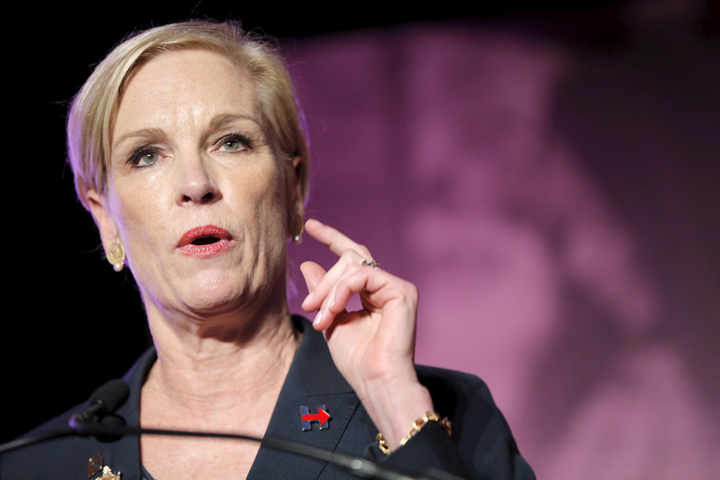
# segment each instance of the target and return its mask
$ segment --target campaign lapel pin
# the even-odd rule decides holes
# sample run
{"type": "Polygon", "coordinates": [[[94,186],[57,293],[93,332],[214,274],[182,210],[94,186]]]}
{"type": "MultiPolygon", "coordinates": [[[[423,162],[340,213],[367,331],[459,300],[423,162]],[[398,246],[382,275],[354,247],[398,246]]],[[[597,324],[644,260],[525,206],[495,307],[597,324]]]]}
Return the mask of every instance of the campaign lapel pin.
{"type": "Polygon", "coordinates": [[[101,455],[99,452],[90,457],[88,461],[88,478],[91,478],[97,474],[102,470],[103,464],[103,460],[101,455]]]}
{"type": "Polygon", "coordinates": [[[317,405],[318,413],[310,414],[307,406],[300,406],[301,419],[303,431],[312,431],[311,422],[317,422],[321,425],[318,427],[322,430],[328,429],[329,425],[328,421],[331,416],[327,413],[326,405],[317,405]]]}
{"type": "Polygon", "coordinates": [[[112,472],[112,470],[109,466],[105,465],[101,454],[98,452],[88,459],[88,478],[95,480],[121,480],[122,474],[121,472],[112,472]]]}

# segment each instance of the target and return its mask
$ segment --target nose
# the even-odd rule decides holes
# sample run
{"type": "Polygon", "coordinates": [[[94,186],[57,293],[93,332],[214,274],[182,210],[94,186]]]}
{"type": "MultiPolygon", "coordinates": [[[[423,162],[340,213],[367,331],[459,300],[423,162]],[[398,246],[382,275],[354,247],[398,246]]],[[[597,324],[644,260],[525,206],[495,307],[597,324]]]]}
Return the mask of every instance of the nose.
{"type": "Polygon", "coordinates": [[[192,156],[185,156],[176,163],[178,170],[179,179],[176,197],[176,203],[181,206],[192,204],[211,204],[223,198],[217,185],[214,173],[211,167],[200,154],[192,156]]]}

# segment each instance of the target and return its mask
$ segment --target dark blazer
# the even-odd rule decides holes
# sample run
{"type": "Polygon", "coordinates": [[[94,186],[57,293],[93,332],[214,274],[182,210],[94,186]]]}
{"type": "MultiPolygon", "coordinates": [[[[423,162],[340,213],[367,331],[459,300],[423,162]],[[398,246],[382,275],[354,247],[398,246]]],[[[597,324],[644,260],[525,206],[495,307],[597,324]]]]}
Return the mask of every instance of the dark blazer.
{"type": "MultiPolygon", "coordinates": [[[[417,367],[419,379],[430,391],[437,411],[453,421],[452,438],[432,422],[425,427],[404,446],[387,457],[380,453],[375,440],[377,430],[354,392],[335,367],[322,334],[315,331],[307,320],[294,316],[295,326],[304,334],[283,387],[265,436],[285,439],[337,452],[366,457],[412,470],[421,471],[430,466],[468,478],[497,479],[533,479],[534,475],[519,453],[506,421],[493,402],[485,384],[477,377],[457,372],[427,367],[417,367]],[[320,429],[318,422],[311,422],[311,430],[303,432],[300,407],[307,406],[310,413],[316,413],[318,405],[324,405],[331,416],[325,429],[320,429]]],[[[113,443],[102,443],[92,438],[70,437],[55,440],[6,454],[0,460],[0,476],[3,480],[52,479],[87,479],[88,458],[99,452],[106,466],[122,473],[122,480],[141,480],[141,470],[138,438],[129,436],[113,443]]],[[[277,451],[264,446],[259,451],[249,474],[248,479],[353,479],[348,473],[324,462],[277,451]]],[[[130,387],[130,398],[115,412],[132,425],[138,425],[140,393],[145,377],[156,358],[155,349],[148,349],[124,377],[130,387]]],[[[80,405],[31,432],[65,427],[72,412],[82,411],[86,405],[80,405]]],[[[237,431],[242,432],[244,427],[238,424],[237,431]]]]}

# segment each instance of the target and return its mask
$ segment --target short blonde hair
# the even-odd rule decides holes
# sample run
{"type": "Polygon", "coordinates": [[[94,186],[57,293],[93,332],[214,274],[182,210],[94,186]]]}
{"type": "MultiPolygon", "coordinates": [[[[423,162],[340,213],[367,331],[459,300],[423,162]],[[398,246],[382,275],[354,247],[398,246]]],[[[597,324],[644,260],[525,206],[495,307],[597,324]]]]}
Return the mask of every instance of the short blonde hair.
{"type": "Polygon", "coordinates": [[[153,28],[133,35],[115,47],[96,68],[75,97],[70,108],[67,125],[68,162],[73,170],[78,197],[85,208],[89,209],[86,193],[90,188],[102,193],[107,188],[107,174],[110,158],[111,136],[123,92],[132,74],[141,66],[165,52],[188,50],[204,50],[220,54],[230,59],[246,72],[254,82],[256,106],[260,116],[260,122],[275,157],[291,167],[290,158],[303,157],[298,172],[303,200],[307,192],[309,176],[308,166],[309,156],[299,108],[296,103],[292,85],[283,57],[268,42],[244,32],[238,24],[231,22],[189,21],[153,28]]]}

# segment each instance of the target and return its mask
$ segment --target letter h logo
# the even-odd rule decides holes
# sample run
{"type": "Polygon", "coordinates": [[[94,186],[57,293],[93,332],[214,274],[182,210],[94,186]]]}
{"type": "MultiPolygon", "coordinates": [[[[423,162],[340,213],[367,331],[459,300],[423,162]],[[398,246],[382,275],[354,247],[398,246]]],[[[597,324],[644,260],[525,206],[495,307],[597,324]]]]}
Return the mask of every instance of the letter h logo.
{"type": "Polygon", "coordinates": [[[329,425],[328,420],[331,416],[327,413],[325,405],[318,405],[318,413],[314,414],[310,414],[307,406],[300,406],[301,419],[303,431],[312,431],[311,422],[317,421],[320,425],[319,428],[322,430],[328,429],[329,425]]]}

